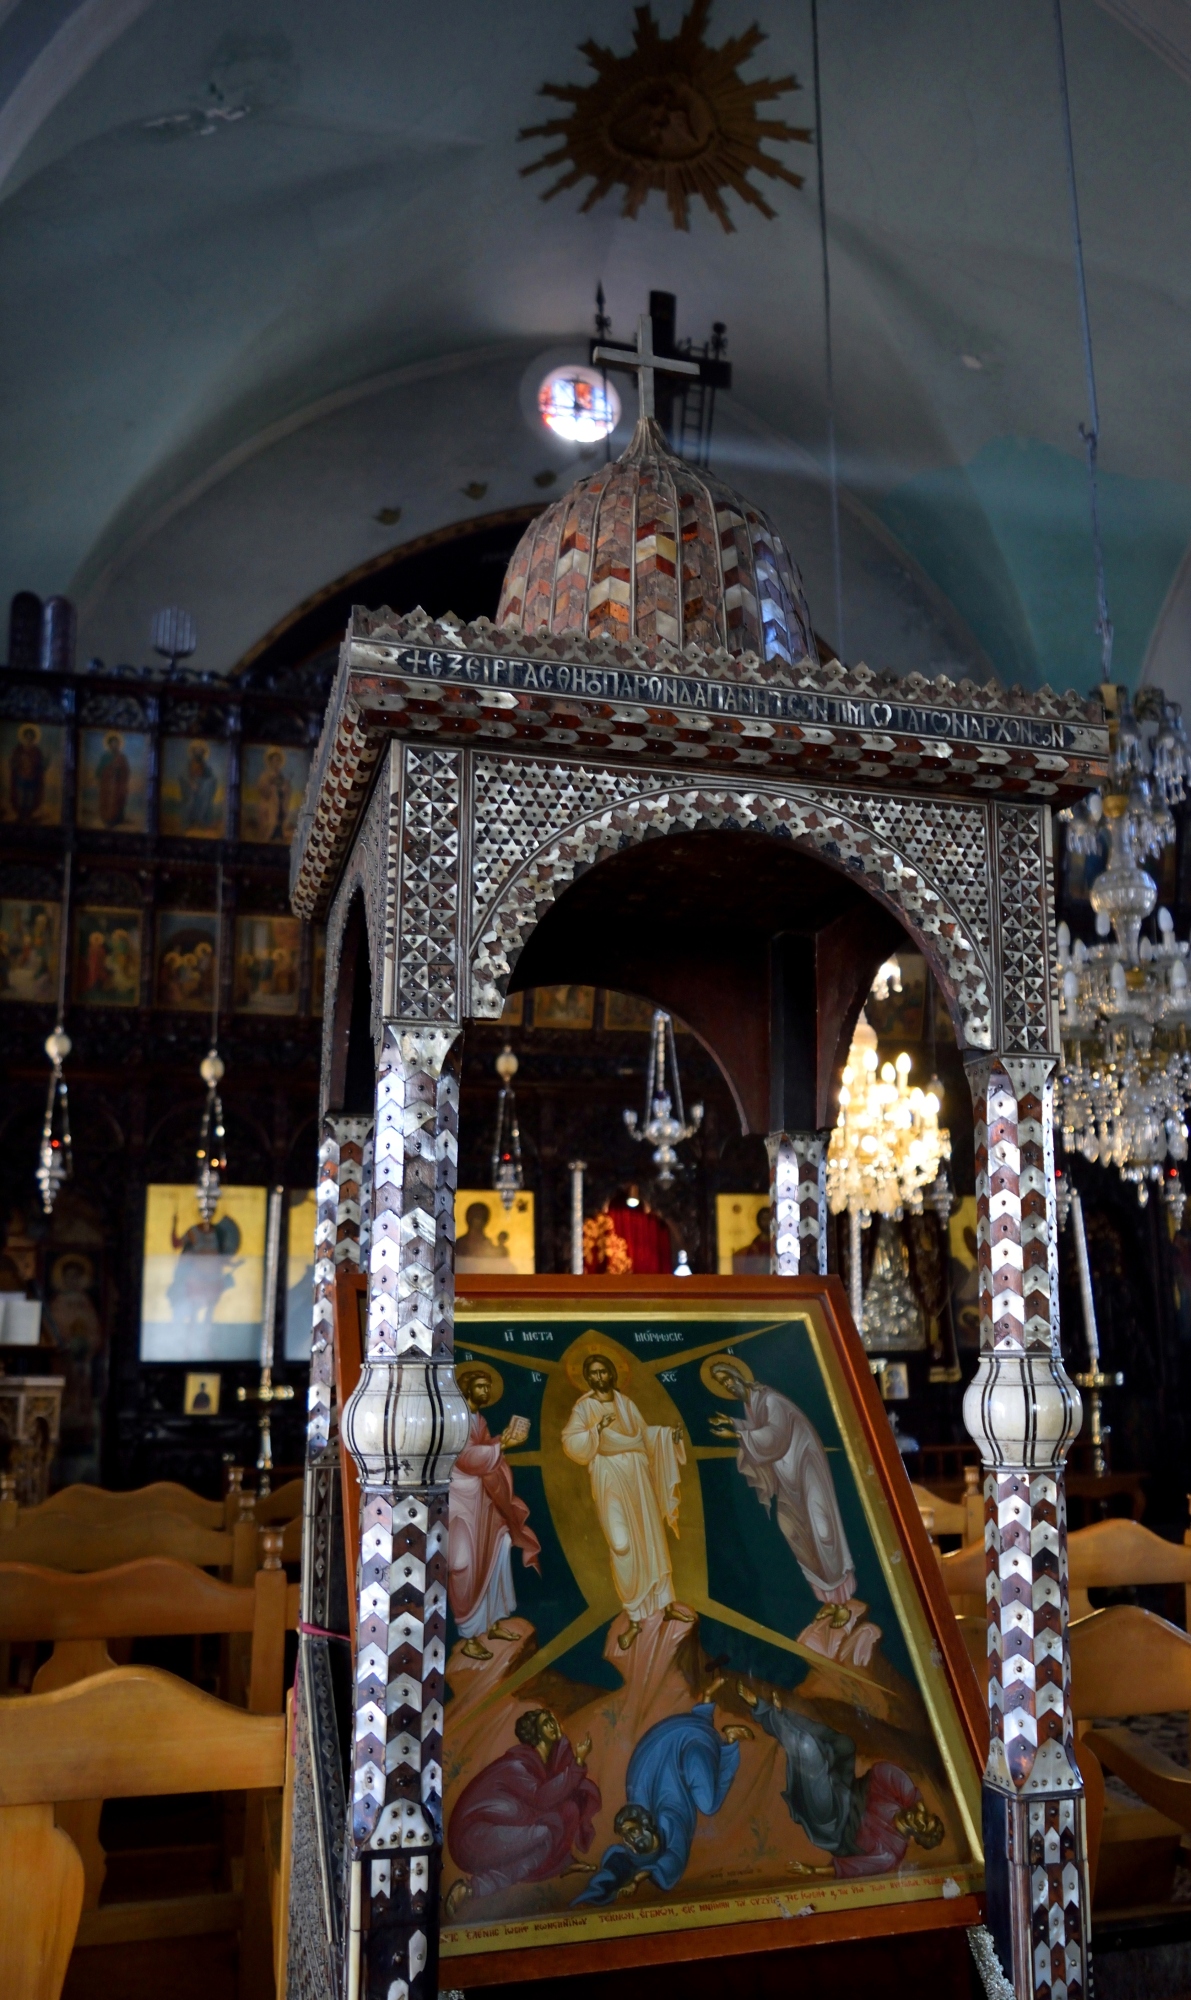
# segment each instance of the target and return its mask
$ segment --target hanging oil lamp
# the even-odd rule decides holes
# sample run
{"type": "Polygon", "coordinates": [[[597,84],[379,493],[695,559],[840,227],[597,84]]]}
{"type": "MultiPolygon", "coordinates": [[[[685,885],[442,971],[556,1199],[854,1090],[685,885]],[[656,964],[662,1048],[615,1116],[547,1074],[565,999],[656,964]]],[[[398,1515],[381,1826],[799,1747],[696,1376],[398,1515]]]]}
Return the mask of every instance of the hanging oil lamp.
{"type": "Polygon", "coordinates": [[[207,1088],[196,1157],[195,1197],[202,1222],[209,1227],[213,1222],[221,1194],[221,1177],[227,1169],[224,1118],[219,1086],[225,1073],[225,1066],[218,1052],[218,1021],[221,978],[222,936],[223,871],[221,864],[217,873],[216,945],[213,973],[211,1047],[200,1065],[200,1075],[207,1088]]]}
{"type": "Polygon", "coordinates": [[[71,1178],[73,1165],[67,1084],[63,1072],[63,1064],[73,1045],[63,1026],[69,923],[69,914],[72,856],[69,850],[65,856],[59,957],[56,1025],[44,1044],[51,1067],[41,1139],[35,1176],[45,1215],[51,1216],[61,1187],[71,1178]]]}
{"type": "Polygon", "coordinates": [[[524,1181],[519,1126],[513,1082],[519,1066],[518,1060],[508,1043],[496,1059],[495,1068],[501,1081],[491,1161],[492,1186],[497,1191],[506,1210],[511,1209],[515,1196],[524,1188],[524,1181]]]}
{"type": "Polygon", "coordinates": [[[702,1103],[692,1104],[689,1123],[684,1112],[672,1017],[662,1009],[656,1009],[653,1016],[646,1082],[644,1117],[639,1120],[637,1112],[625,1109],[623,1117],[630,1136],[652,1146],[658,1184],[663,1187],[671,1185],[678,1162],[677,1146],[694,1136],[702,1123],[703,1109],[702,1103]],[[668,1070],[672,1088],[667,1088],[668,1070]]]}

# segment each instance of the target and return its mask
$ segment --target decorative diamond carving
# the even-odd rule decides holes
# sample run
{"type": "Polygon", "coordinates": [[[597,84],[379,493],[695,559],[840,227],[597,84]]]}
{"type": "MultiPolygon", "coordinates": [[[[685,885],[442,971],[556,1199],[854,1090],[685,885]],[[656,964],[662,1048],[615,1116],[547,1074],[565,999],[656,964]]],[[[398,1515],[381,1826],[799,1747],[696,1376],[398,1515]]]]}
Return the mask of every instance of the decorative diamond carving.
{"type": "Polygon", "coordinates": [[[1037,809],[995,808],[999,891],[1002,1026],[1001,1047],[1007,1051],[1058,1050],[1058,1027],[1053,1018],[1052,973],[1054,954],[1049,842],[1046,812],[1037,809]]]}
{"type": "Polygon", "coordinates": [[[919,939],[958,1005],[969,1046],[989,1047],[992,1039],[992,960],[987,813],[985,807],[930,800],[884,799],[858,792],[695,788],[659,771],[638,773],[478,756],[474,764],[472,1012],[485,1018],[498,1015],[515,958],[540,917],[585,864],[651,834],[725,825],[760,830],[800,841],[863,876],[866,886],[896,909],[919,939]]]}
{"type": "Polygon", "coordinates": [[[454,1022],[460,1019],[458,975],[460,912],[460,752],[406,747],[403,754],[404,815],[400,860],[399,929],[392,1016],[405,1021],[454,1022]]]}

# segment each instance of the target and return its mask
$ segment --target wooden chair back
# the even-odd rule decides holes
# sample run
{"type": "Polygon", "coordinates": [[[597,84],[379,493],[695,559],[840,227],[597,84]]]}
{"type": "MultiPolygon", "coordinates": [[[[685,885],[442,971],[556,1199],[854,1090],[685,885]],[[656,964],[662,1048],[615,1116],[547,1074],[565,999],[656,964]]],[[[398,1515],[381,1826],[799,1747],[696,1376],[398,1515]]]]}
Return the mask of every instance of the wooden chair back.
{"type": "Polygon", "coordinates": [[[1135,1606],[1119,1605],[1096,1611],[1072,1627],[1070,1637],[1072,1665],[1072,1712],[1077,1722],[1096,1718],[1114,1718],[1191,1709],[1191,1638],[1166,1621],[1135,1606]]]}
{"type": "MultiPolygon", "coordinates": [[[[286,1632],[299,1622],[299,1588],[287,1583],[280,1559],[281,1532],[265,1530],[266,1563],[248,1588],[222,1582],[194,1566],[154,1557],[106,1571],[72,1574],[26,1565],[0,1564],[0,1640],[52,1640],[55,1650],[33,1678],[33,1694],[47,1693],[101,1673],[115,1665],[107,1646],[112,1639],[201,1634],[251,1635],[248,1660],[226,1662],[233,1691],[253,1713],[277,1713],[283,1707],[286,1632]]],[[[108,1861],[99,1833],[103,1800],[98,1797],[80,1803],[59,1802],[58,1823],[72,1836],[85,1868],[84,1909],[93,1910],[99,1905],[108,1861]]]]}
{"type": "Polygon", "coordinates": [[[114,1491],[83,1483],[66,1486],[38,1506],[20,1509],[17,1526],[38,1519],[65,1517],[73,1521],[117,1522],[143,1514],[150,1517],[166,1514],[176,1515],[202,1528],[218,1530],[225,1525],[225,1510],[223,1501],[208,1500],[175,1482],[161,1481],[128,1491],[114,1491]]]}
{"type": "Polygon", "coordinates": [[[284,1782],[285,1715],[255,1716],[230,1705],[157,1668],[132,1666],[112,1668],[103,1674],[50,1693],[0,1704],[0,1808],[100,1796],[108,1798],[268,1788],[284,1782]]]}
{"type": "Polygon", "coordinates": [[[59,2000],[83,1905],[83,1866],[72,1841],[54,1822],[55,1801],[279,1787],[287,1781],[285,1716],[256,1716],[233,1708],[156,1669],[117,1668],[52,1692],[0,1703],[0,1991],[7,2000],[59,2000]]]}
{"type": "Polygon", "coordinates": [[[248,1707],[254,1713],[278,1713],[283,1704],[285,1632],[298,1624],[299,1586],[288,1584],[275,1547],[269,1552],[277,1567],[259,1569],[250,1588],[225,1583],[195,1566],[160,1557],[145,1558],[105,1571],[68,1574],[33,1565],[0,1563],[0,1639],[53,1641],[56,1655],[39,1671],[35,1692],[82,1676],[62,1671],[72,1657],[82,1663],[83,1649],[115,1639],[198,1634],[252,1634],[252,1647],[248,1707]]]}
{"type": "MultiPolygon", "coordinates": [[[[1108,1518],[1069,1534],[1068,1542],[1070,1618],[1075,1622],[1093,1613],[1088,1592],[1092,1589],[1179,1583],[1191,1588],[1191,1548],[1168,1541],[1130,1519],[1108,1518]]],[[[985,1583],[985,1548],[981,1540],[942,1557],[941,1562],[946,1589],[954,1602],[976,1596],[983,1607],[985,1583]]],[[[967,1612],[973,1607],[965,1600],[961,1608],[967,1612]]]]}
{"type": "Polygon", "coordinates": [[[978,1495],[965,1494],[960,1501],[951,1501],[935,1493],[931,1489],[915,1483],[911,1488],[927,1533],[935,1542],[940,1536],[958,1535],[965,1543],[982,1532],[983,1499],[978,1495]]]}
{"type": "Polygon", "coordinates": [[[1105,1892],[1110,1903],[1141,1900],[1146,1906],[1164,1881],[1168,1894],[1178,1849],[1191,1829],[1191,1773],[1168,1757],[1152,1740],[1128,1727],[1111,1726],[1111,1718],[1137,1714],[1157,1714],[1191,1708],[1191,1637],[1165,1621],[1133,1605],[1103,1608],[1076,1623],[1071,1629],[1072,1699],[1081,1769],[1089,1752],[1142,1800],[1142,1807],[1107,1799],[1103,1815],[1104,1851],[1110,1870],[1105,1892]]]}
{"type": "MultiPolygon", "coordinates": [[[[205,1568],[236,1568],[236,1534],[200,1525],[177,1513],[133,1511],[124,1516],[102,1520],[74,1518],[69,1512],[37,1512],[33,1517],[21,1516],[14,1527],[0,1531],[0,1560],[74,1572],[103,1570],[150,1557],[166,1557],[205,1568]]],[[[255,1568],[255,1525],[249,1522],[250,1572],[255,1568]]]]}
{"type": "Polygon", "coordinates": [[[255,1500],[255,1518],[259,1526],[287,1524],[301,1516],[304,1504],[304,1481],[299,1477],[286,1482],[270,1494],[255,1500]]]}

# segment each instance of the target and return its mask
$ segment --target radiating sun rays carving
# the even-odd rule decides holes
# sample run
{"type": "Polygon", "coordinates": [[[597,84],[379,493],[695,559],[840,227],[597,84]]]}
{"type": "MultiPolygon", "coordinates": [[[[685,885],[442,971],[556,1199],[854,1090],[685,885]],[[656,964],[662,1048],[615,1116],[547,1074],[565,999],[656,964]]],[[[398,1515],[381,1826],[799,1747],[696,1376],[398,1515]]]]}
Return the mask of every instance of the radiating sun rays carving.
{"type": "Polygon", "coordinates": [[[593,182],[580,207],[585,213],[618,186],[623,189],[622,215],[635,219],[653,189],[663,192],[675,228],[688,230],[691,197],[700,197],[728,233],[735,228],[723,195],[730,190],[771,220],[776,213],[749,178],[753,171],[800,188],[804,178],[761,148],[764,141],[810,143],[813,131],[758,115],[758,107],[800,87],[794,76],[746,81],[738,71],[765,38],[757,24],[714,49],[705,42],[711,0],[694,0],[674,37],[663,37],[648,5],[637,7],[633,50],[621,56],[591,38],[580,47],[596,74],[589,84],[543,84],[540,93],[572,105],[570,114],[523,130],[518,137],[559,140],[555,147],[521,170],[525,176],[545,168],[566,167],[543,195],[544,200],[589,178],[593,182]]]}

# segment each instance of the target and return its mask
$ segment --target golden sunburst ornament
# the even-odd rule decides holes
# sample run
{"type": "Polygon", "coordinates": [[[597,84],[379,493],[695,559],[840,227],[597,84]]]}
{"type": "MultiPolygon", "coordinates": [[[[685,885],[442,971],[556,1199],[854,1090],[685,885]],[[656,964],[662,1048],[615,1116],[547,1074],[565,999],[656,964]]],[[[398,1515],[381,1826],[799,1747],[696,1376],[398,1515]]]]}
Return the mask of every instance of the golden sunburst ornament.
{"type": "Polygon", "coordinates": [[[765,38],[756,24],[714,49],[703,40],[712,0],[694,0],[673,37],[661,36],[648,6],[639,6],[630,54],[617,56],[597,42],[583,42],[582,52],[597,73],[593,84],[542,84],[542,95],[575,105],[569,117],[526,128],[519,138],[558,138],[563,144],[522,169],[522,175],[573,162],[543,197],[544,202],[582,180],[595,180],[582,205],[585,212],[615,188],[624,189],[622,214],[636,217],[652,187],[663,191],[676,230],[689,229],[689,201],[697,193],[727,231],[733,227],[721,190],[729,188],[770,219],[774,212],[747,177],[754,170],[799,189],[804,179],[761,149],[761,140],[810,142],[812,133],[780,118],[757,118],[757,106],[801,87],[794,76],[779,76],[748,84],[738,69],[765,38]]]}
{"type": "Polygon", "coordinates": [[[560,145],[520,171],[525,175],[570,162],[570,168],[542,195],[545,200],[589,177],[594,183],[581,205],[584,213],[617,186],[624,187],[623,215],[635,219],[652,188],[664,192],[675,228],[688,229],[690,197],[699,195],[728,232],[734,227],[722,194],[728,188],[771,219],[775,213],[747,177],[754,170],[801,188],[804,178],[761,149],[763,140],[811,142],[812,131],[757,116],[757,106],[801,87],[794,76],[748,82],[739,75],[739,67],[765,38],[757,24],[715,49],[705,43],[711,0],[694,0],[674,37],[663,38],[648,6],[637,7],[633,50],[623,57],[589,39],[580,49],[597,74],[587,85],[542,85],[540,94],[572,104],[572,114],[522,131],[519,138],[559,138],[560,145]]]}

